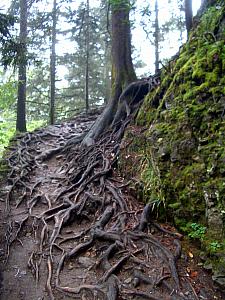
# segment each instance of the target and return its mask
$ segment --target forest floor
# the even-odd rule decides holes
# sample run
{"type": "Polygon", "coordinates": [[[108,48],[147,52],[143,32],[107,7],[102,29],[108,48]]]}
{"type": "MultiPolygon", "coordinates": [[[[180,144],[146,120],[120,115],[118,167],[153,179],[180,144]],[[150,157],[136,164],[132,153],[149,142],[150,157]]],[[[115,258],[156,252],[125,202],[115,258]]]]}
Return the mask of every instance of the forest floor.
{"type": "Polygon", "coordinates": [[[81,116],[71,121],[26,134],[18,139],[8,158],[10,173],[2,185],[0,197],[0,212],[1,216],[0,233],[1,281],[1,299],[6,300],[83,299],[120,299],[203,300],[224,299],[212,282],[211,277],[201,266],[201,262],[195,253],[195,248],[189,245],[181,251],[182,237],[170,224],[158,224],[149,218],[152,206],[141,203],[130,193],[128,183],[121,177],[116,168],[117,157],[119,153],[119,144],[120,132],[107,132],[96,145],[84,149],[80,144],[64,147],[69,139],[79,136],[90,127],[96,116],[81,116]]]}

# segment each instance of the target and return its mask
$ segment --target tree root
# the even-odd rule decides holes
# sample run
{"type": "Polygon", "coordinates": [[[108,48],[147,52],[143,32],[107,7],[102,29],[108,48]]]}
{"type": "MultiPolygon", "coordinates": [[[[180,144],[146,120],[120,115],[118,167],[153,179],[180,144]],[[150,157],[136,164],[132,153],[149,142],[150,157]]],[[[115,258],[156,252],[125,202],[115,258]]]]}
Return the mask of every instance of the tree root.
{"type": "MultiPolygon", "coordinates": [[[[27,217],[20,222],[17,232],[11,222],[6,235],[8,260],[10,244],[21,236],[21,230],[28,218],[33,218],[32,230],[38,241],[38,251],[33,251],[28,261],[28,266],[38,281],[42,257],[47,257],[47,265],[48,275],[46,279],[46,289],[51,300],[56,299],[55,288],[60,292],[81,297],[85,293],[89,299],[132,299],[136,298],[145,299],[170,299],[170,293],[174,290],[177,295],[182,288],[179,280],[176,263],[180,256],[181,248],[178,240],[179,234],[169,232],[151,220],[152,204],[147,204],[144,208],[140,208],[140,203],[123,193],[127,185],[117,173],[115,167],[120,149],[120,143],[126,127],[132,119],[130,115],[120,128],[114,127],[110,129],[100,137],[96,144],[86,148],[79,145],[81,138],[75,136],[70,140],[68,135],[41,131],[25,135],[19,139],[18,146],[8,160],[11,170],[9,177],[10,186],[6,199],[6,206],[12,205],[15,198],[19,196],[19,200],[15,206],[15,210],[24,205],[27,209],[27,217]],[[32,177],[35,172],[43,172],[43,161],[50,165],[56,154],[60,154],[56,160],[60,163],[58,169],[60,183],[54,196],[50,195],[43,186],[48,184],[48,180],[39,179],[32,183],[32,177]],[[94,261],[90,267],[82,267],[87,274],[87,278],[75,286],[64,286],[66,268],[72,261],[75,265],[83,255],[90,256],[94,261]],[[151,234],[144,232],[150,224],[164,233],[168,234],[173,242],[173,253],[151,234]],[[46,145],[50,138],[65,140],[66,147],[60,146],[49,150],[46,145]],[[131,280],[135,279],[139,289],[126,283],[126,278],[129,273],[131,280]],[[96,278],[91,278],[91,270],[95,271],[96,278]],[[38,208],[38,212],[35,217],[34,212],[38,208]]],[[[51,177],[57,176],[55,170],[51,177]]]]}

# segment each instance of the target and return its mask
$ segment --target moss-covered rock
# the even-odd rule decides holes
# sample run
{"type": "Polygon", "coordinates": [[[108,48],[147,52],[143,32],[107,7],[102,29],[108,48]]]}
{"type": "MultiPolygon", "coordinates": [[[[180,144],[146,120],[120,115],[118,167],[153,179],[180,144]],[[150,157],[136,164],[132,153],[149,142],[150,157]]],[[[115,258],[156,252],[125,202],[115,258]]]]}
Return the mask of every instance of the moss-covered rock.
{"type": "Polygon", "coordinates": [[[166,216],[173,220],[179,228],[184,228],[187,223],[201,224],[207,227],[202,244],[210,256],[216,257],[216,253],[225,251],[224,237],[225,227],[225,41],[225,5],[218,1],[219,5],[208,8],[190,35],[188,42],[183,46],[176,60],[171,61],[162,72],[161,79],[161,85],[147,96],[136,120],[138,126],[145,126],[145,131],[137,135],[132,127],[128,133],[126,141],[133,141],[122,156],[126,158],[126,162],[121,162],[122,170],[128,175],[139,180],[142,186],[142,197],[144,201],[157,201],[162,204],[161,216],[166,216]],[[214,242],[221,246],[212,253],[209,249],[214,242]]]}

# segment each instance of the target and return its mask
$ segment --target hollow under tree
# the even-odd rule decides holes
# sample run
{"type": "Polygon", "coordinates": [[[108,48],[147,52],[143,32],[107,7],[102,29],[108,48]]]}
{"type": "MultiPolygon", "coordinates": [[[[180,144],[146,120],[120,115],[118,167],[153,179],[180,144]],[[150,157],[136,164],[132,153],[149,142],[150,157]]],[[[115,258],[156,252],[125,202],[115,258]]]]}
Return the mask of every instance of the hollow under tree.
{"type": "Polygon", "coordinates": [[[94,143],[94,142],[105,129],[110,126],[113,120],[117,110],[119,97],[121,95],[123,88],[136,79],[136,75],[134,69],[131,56],[131,37],[129,15],[131,5],[129,0],[119,0],[121,1],[110,0],[111,10],[111,19],[112,25],[111,29],[112,39],[112,83],[110,100],[108,104],[103,112],[96,121],[84,139],[83,142],[84,145],[89,145],[94,143]]]}

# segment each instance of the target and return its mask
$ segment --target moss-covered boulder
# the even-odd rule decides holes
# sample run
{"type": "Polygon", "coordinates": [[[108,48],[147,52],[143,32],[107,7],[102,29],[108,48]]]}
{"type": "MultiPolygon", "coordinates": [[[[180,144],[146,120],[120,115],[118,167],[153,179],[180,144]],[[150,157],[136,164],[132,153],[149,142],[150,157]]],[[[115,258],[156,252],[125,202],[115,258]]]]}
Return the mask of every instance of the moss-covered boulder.
{"type": "MultiPolygon", "coordinates": [[[[225,227],[225,4],[219,0],[217,4],[209,7],[203,15],[195,20],[196,24],[189,37],[188,41],[180,50],[179,55],[167,65],[162,72],[160,86],[147,96],[136,120],[139,131],[131,127],[126,137],[125,144],[131,141],[130,146],[124,147],[123,157],[127,160],[121,160],[121,169],[126,176],[134,178],[144,187],[140,189],[144,201],[152,201],[159,204],[161,215],[173,220],[178,227],[190,234],[193,230],[189,224],[198,224],[207,228],[203,235],[199,237],[203,246],[215,260],[214,267],[219,263],[220,267],[225,260],[225,243],[224,239],[225,227]]],[[[223,281],[220,276],[220,283],[223,281]]]]}

